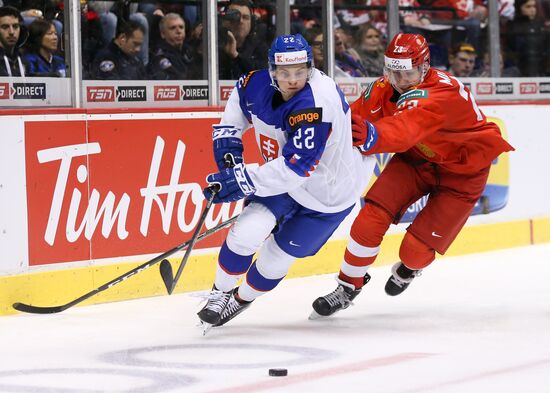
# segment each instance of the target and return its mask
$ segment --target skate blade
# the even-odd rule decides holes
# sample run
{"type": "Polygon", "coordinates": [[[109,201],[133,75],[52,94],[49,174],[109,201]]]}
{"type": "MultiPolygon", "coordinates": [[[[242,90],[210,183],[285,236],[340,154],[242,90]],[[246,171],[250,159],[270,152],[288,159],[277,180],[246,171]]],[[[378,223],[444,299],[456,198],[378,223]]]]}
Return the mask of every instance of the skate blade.
{"type": "Polygon", "coordinates": [[[213,326],[214,325],[201,321],[199,326],[202,330],[202,335],[205,336],[206,336],[213,326]]]}
{"type": "Polygon", "coordinates": [[[309,316],[308,320],[315,320],[327,318],[328,317],[318,314],[314,309],[309,316]]]}

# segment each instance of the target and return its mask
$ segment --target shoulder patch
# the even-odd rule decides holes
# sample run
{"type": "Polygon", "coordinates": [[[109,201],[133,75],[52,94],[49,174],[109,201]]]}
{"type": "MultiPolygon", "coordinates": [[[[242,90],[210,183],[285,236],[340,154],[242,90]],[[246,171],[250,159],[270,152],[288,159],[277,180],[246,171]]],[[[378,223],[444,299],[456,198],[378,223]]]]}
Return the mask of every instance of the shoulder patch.
{"type": "Polygon", "coordinates": [[[254,71],[251,71],[247,74],[240,77],[237,83],[237,86],[242,89],[244,89],[247,85],[248,84],[251,77],[257,70],[252,70],[254,71]]]}
{"type": "Polygon", "coordinates": [[[102,72],[111,72],[115,67],[115,65],[113,61],[109,60],[105,60],[100,63],[99,68],[102,72]]]}
{"type": "Polygon", "coordinates": [[[172,65],[171,61],[168,58],[164,57],[159,61],[159,65],[162,70],[165,70],[171,67],[172,65]]]}
{"type": "Polygon", "coordinates": [[[397,102],[397,106],[401,105],[404,101],[411,99],[426,98],[428,97],[428,90],[416,89],[405,93],[400,96],[397,102]]]}
{"type": "Polygon", "coordinates": [[[294,129],[304,124],[312,124],[321,123],[322,119],[322,108],[313,108],[309,109],[301,110],[291,113],[288,117],[287,120],[292,129],[294,129]]]}
{"type": "Polygon", "coordinates": [[[381,77],[375,81],[376,87],[385,88],[387,83],[384,77],[381,77]]]}
{"type": "Polygon", "coordinates": [[[363,93],[363,97],[365,101],[369,99],[370,97],[371,92],[375,82],[370,82],[366,87],[363,93]]]}

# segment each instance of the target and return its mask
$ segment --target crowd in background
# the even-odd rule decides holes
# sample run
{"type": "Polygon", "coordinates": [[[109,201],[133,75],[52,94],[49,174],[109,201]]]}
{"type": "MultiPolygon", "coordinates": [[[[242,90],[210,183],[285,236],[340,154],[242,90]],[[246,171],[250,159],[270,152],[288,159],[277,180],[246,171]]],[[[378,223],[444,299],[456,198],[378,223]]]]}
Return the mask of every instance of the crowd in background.
{"type": "MultiPolygon", "coordinates": [[[[199,2],[170,0],[164,2],[119,0],[115,1],[81,0],[82,72],[85,79],[156,79],[187,80],[206,79],[202,10],[199,2]]],[[[429,40],[433,67],[449,70],[458,77],[490,77],[488,30],[487,26],[488,8],[484,0],[399,0],[400,31],[411,33],[421,33],[429,40]]],[[[0,0],[0,53],[4,61],[0,61],[0,76],[46,76],[63,77],[68,75],[64,47],[64,4],[62,0],[0,0]]],[[[275,1],[231,0],[218,3],[218,35],[219,79],[234,80],[244,73],[267,66],[267,50],[275,34],[275,1]]],[[[377,77],[383,74],[384,50],[387,41],[386,0],[335,0],[334,37],[335,77],[377,77]]],[[[550,0],[499,0],[501,50],[500,63],[501,77],[550,76],[550,0]]],[[[323,70],[324,57],[321,0],[293,0],[291,4],[291,33],[301,33],[312,46],[316,68],[323,70]]]]}

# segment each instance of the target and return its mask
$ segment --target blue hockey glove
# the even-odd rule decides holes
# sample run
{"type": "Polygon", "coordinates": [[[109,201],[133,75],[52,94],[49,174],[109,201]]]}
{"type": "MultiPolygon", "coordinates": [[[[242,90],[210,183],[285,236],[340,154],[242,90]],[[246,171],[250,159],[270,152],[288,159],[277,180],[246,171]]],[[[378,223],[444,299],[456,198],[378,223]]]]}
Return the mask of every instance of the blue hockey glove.
{"type": "Polygon", "coordinates": [[[209,200],[216,187],[218,190],[213,200],[213,203],[233,202],[241,199],[249,195],[253,194],[256,190],[246,170],[245,166],[241,163],[232,168],[227,168],[218,173],[208,175],[206,181],[210,185],[203,190],[204,197],[209,200]]]}
{"type": "Polygon", "coordinates": [[[220,125],[214,125],[212,137],[213,141],[213,148],[214,156],[218,169],[221,171],[226,168],[234,166],[243,162],[243,153],[242,132],[241,130],[232,126],[220,125]]]}
{"type": "Polygon", "coordinates": [[[362,119],[361,116],[352,114],[352,131],[353,145],[359,148],[360,151],[364,154],[369,154],[369,150],[376,144],[378,137],[378,133],[376,127],[371,123],[367,121],[362,119]]]}

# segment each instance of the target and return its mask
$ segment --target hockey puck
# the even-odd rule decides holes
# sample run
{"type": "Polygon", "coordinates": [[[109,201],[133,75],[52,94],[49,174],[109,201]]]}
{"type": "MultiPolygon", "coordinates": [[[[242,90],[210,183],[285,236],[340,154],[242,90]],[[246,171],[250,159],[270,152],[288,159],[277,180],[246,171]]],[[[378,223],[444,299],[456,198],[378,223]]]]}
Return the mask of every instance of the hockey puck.
{"type": "Polygon", "coordinates": [[[288,370],[283,368],[271,368],[273,369],[269,369],[269,376],[287,376],[288,374],[288,370]]]}

